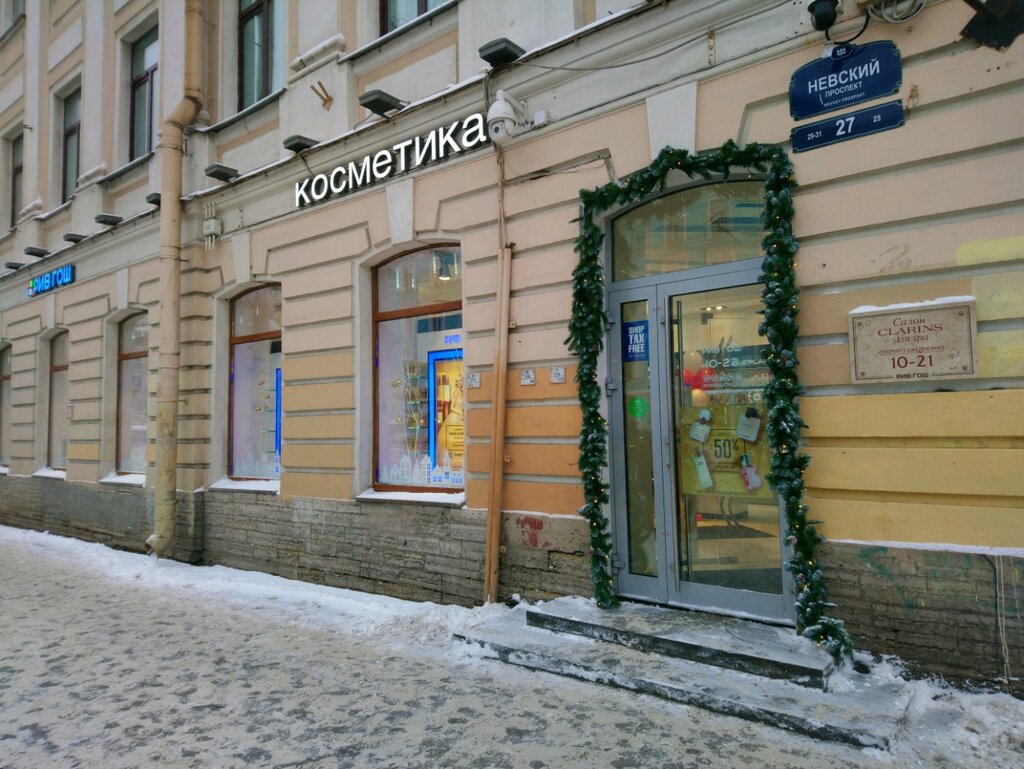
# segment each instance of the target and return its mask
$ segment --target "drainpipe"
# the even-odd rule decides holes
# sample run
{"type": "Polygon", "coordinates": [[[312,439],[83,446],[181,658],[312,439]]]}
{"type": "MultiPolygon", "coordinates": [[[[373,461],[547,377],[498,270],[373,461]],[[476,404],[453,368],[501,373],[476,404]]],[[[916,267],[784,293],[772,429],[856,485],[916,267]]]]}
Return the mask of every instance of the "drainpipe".
{"type": "Polygon", "coordinates": [[[493,420],[491,434],[492,459],[489,476],[490,488],[485,537],[485,570],[484,579],[485,601],[496,602],[498,598],[500,551],[505,452],[507,370],[508,358],[508,335],[510,323],[510,296],[512,249],[514,244],[507,241],[505,206],[505,164],[502,148],[495,143],[496,156],[498,167],[498,188],[499,282],[497,296],[497,314],[495,332],[497,346],[493,369],[492,408],[493,420]]]}
{"type": "Polygon", "coordinates": [[[160,252],[159,260],[160,282],[160,311],[158,364],[154,531],[146,541],[147,547],[158,555],[165,554],[173,541],[176,513],[178,402],[179,396],[181,277],[180,273],[183,140],[184,131],[195,119],[202,105],[201,72],[202,61],[200,44],[203,32],[202,0],[186,0],[184,96],[164,120],[159,135],[158,153],[161,165],[160,252]]]}

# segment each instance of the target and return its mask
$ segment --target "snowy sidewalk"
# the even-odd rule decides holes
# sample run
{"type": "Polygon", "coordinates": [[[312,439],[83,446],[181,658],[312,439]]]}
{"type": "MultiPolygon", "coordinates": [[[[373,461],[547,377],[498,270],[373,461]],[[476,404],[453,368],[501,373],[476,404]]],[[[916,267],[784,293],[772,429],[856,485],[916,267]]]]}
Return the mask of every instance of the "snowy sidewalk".
{"type": "Polygon", "coordinates": [[[530,672],[471,657],[450,636],[510,610],[494,606],[473,610],[407,602],[218,567],[197,567],[120,552],[74,540],[0,527],[0,769],[183,767],[295,767],[303,769],[346,767],[745,767],[844,767],[975,766],[1024,767],[1024,703],[1003,695],[970,695],[917,682],[909,720],[892,752],[861,751],[642,696],[530,672]]]}

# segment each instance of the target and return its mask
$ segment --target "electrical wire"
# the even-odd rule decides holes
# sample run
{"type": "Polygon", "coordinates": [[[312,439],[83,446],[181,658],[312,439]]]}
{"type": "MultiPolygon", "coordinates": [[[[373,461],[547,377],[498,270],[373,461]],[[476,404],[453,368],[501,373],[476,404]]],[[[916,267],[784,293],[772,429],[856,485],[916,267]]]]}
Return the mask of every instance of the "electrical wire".
{"type": "Polygon", "coordinates": [[[526,66],[546,70],[590,72],[621,68],[651,61],[707,38],[709,32],[705,31],[682,41],[669,48],[649,56],[620,63],[591,67],[552,66],[533,63],[528,61],[517,63],[521,66],[526,66]]]}
{"type": "Polygon", "coordinates": [[[1009,658],[1009,652],[1006,635],[1005,579],[1004,574],[1003,559],[1001,555],[995,556],[996,570],[997,625],[999,632],[1003,662],[1003,672],[1006,686],[1008,687],[1012,674],[1009,658]]]}
{"type": "Polygon", "coordinates": [[[907,22],[919,14],[925,7],[927,0],[882,0],[874,5],[867,8],[868,14],[874,19],[888,23],[898,24],[907,22]]]}
{"type": "Polygon", "coordinates": [[[837,45],[845,45],[853,42],[864,34],[872,17],[868,14],[865,13],[864,22],[860,30],[852,37],[844,41],[833,40],[830,35],[830,30],[826,30],[825,33],[826,39],[837,45]]]}

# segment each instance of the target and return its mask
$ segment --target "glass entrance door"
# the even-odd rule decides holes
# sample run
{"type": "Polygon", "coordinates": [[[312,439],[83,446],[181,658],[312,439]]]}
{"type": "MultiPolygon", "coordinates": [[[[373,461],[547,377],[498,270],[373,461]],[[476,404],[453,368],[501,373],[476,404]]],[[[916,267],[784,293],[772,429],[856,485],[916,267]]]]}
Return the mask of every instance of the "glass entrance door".
{"type": "Polygon", "coordinates": [[[611,348],[613,377],[612,461],[619,591],[624,595],[658,602],[749,614],[781,621],[792,617],[792,603],[784,576],[779,503],[764,477],[770,467],[763,389],[770,375],[760,358],[765,339],[759,336],[760,285],[722,286],[730,275],[713,280],[684,280],[612,294],[613,328],[620,329],[611,348]]]}

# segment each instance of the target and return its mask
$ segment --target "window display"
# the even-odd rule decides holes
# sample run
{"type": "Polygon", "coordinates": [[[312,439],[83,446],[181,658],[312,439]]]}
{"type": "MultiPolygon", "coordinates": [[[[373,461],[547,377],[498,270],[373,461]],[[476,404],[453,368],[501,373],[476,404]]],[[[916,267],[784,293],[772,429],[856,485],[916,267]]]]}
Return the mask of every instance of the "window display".
{"type": "Polygon", "coordinates": [[[124,473],[145,473],[147,465],[146,451],[148,442],[147,427],[148,333],[148,316],[143,313],[121,322],[119,330],[118,383],[117,471],[124,473]]]}
{"type": "Polygon", "coordinates": [[[69,420],[68,409],[68,334],[64,332],[50,340],[49,395],[48,467],[58,469],[66,468],[69,420]]]}
{"type": "Polygon", "coordinates": [[[0,350],[0,465],[9,465],[11,456],[11,428],[12,424],[11,415],[12,411],[11,396],[11,370],[12,348],[8,346],[0,350]]]}
{"type": "Polygon", "coordinates": [[[420,251],[395,260],[377,269],[376,356],[377,405],[375,485],[379,487],[461,489],[464,485],[465,431],[462,316],[459,253],[453,248],[420,251]]]}
{"type": "Polygon", "coordinates": [[[240,478],[275,479],[280,477],[281,446],[280,432],[281,420],[281,286],[266,286],[237,297],[232,306],[231,366],[230,476],[240,478]]]}

